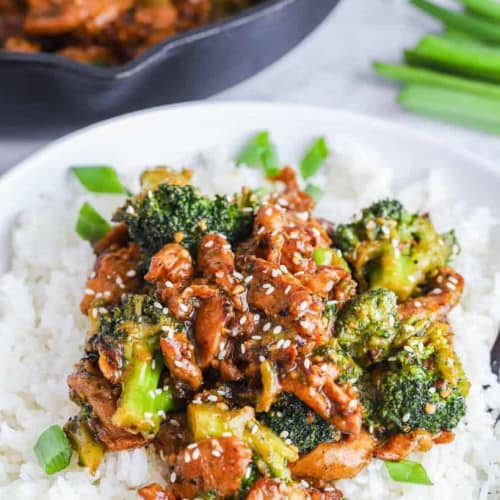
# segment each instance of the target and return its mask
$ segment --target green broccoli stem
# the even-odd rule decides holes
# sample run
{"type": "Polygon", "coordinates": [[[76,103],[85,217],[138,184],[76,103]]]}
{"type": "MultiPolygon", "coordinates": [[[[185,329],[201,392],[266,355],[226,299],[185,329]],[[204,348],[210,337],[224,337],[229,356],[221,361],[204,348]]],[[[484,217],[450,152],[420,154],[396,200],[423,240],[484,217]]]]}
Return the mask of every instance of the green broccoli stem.
{"type": "Polygon", "coordinates": [[[122,391],[113,420],[114,425],[127,429],[131,432],[140,433],[147,437],[155,435],[161,423],[165,418],[165,414],[174,409],[174,402],[172,390],[168,387],[158,388],[159,381],[163,365],[160,356],[149,356],[145,352],[142,360],[136,349],[136,356],[126,369],[122,385],[122,391]]]}
{"type": "Polygon", "coordinates": [[[500,103],[500,87],[494,84],[476,81],[442,73],[433,70],[422,68],[418,68],[406,65],[387,64],[375,62],[373,66],[375,70],[380,76],[396,81],[407,84],[414,84],[437,87],[451,90],[464,92],[488,98],[497,99],[500,103]]]}
{"type": "Polygon", "coordinates": [[[468,11],[478,14],[495,22],[500,22],[500,4],[495,0],[457,0],[460,2],[466,7],[468,11]]]}
{"type": "Polygon", "coordinates": [[[426,0],[410,0],[414,6],[441,21],[446,25],[460,30],[475,36],[477,38],[489,42],[500,43],[500,31],[496,23],[481,19],[462,13],[441,7],[426,0]]]}
{"type": "Polygon", "coordinates": [[[407,110],[442,120],[478,129],[493,134],[500,134],[500,101],[465,93],[430,87],[411,85],[402,90],[398,99],[401,105],[407,110]]]}
{"type": "Polygon", "coordinates": [[[405,51],[405,59],[411,64],[422,65],[441,70],[465,75],[488,81],[500,82],[500,50],[470,42],[460,42],[439,36],[429,35],[422,38],[414,49],[405,51]]]}

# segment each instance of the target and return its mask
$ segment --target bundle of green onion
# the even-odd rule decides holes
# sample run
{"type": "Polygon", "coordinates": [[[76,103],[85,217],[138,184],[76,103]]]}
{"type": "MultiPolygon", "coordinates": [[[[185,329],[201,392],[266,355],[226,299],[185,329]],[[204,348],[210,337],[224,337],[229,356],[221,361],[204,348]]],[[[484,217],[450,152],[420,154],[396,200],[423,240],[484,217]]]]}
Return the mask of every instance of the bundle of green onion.
{"type": "Polygon", "coordinates": [[[399,65],[374,62],[374,69],[381,76],[405,84],[398,98],[399,102],[405,109],[439,119],[478,129],[495,134],[500,134],[500,0],[455,0],[463,6],[462,10],[447,9],[426,0],[410,0],[413,5],[442,22],[444,29],[442,34],[424,36],[414,49],[405,51],[404,55],[406,64],[399,65]]]}

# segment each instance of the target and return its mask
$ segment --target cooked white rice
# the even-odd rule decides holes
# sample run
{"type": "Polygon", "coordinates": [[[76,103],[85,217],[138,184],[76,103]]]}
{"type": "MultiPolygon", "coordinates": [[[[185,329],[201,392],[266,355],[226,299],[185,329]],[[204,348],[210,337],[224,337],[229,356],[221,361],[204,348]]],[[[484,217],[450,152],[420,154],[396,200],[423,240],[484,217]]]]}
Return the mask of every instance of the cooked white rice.
{"type": "MultiPolygon", "coordinates": [[[[108,216],[121,201],[118,196],[90,195],[74,183],[57,199],[40,199],[20,217],[13,233],[11,270],[0,279],[0,441],[0,498],[12,500],[25,499],[56,500],[137,498],[136,487],[161,479],[161,467],[153,452],[144,449],[108,454],[94,478],[74,462],[69,469],[52,477],[46,477],[33,454],[33,446],[40,432],[53,423],[63,424],[77,409],[69,400],[66,377],[82,353],[86,321],[78,307],[85,279],[93,264],[92,250],[74,234],[74,223],[79,206],[87,199],[108,216]]],[[[446,191],[446,178],[435,170],[424,180],[394,192],[392,174],[374,153],[347,143],[336,146],[329,165],[315,181],[328,191],[318,207],[318,214],[335,221],[344,220],[364,205],[383,196],[396,195],[410,208],[430,211],[439,230],[455,227],[463,250],[455,265],[465,276],[467,286],[461,305],[451,314],[456,336],[456,346],[472,383],[467,416],[457,429],[455,441],[450,445],[436,446],[428,453],[412,457],[424,464],[434,483],[433,487],[408,485],[391,481],[381,461],[375,461],[354,479],[339,482],[339,486],[350,500],[418,499],[489,500],[500,498],[500,455],[499,432],[494,429],[495,418],[500,409],[500,385],[489,371],[489,350],[495,338],[500,321],[500,271],[496,265],[498,259],[492,236],[498,225],[486,208],[465,206],[446,191]]],[[[196,173],[195,182],[206,192],[235,192],[240,185],[259,186],[263,181],[258,169],[234,169],[222,149],[215,149],[195,157],[196,173]]]]}

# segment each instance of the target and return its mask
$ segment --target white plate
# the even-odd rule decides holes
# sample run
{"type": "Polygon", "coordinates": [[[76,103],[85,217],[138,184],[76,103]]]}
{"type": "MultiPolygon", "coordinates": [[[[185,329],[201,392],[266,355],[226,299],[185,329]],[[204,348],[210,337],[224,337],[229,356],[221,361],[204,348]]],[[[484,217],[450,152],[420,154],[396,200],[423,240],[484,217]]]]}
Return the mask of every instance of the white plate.
{"type": "Polygon", "coordinates": [[[487,205],[495,215],[500,216],[498,197],[500,190],[500,171],[478,158],[459,150],[454,150],[425,135],[368,117],[342,112],[303,106],[246,102],[242,103],[200,103],[169,106],[135,113],[112,119],[75,132],[51,144],[24,161],[0,179],[0,269],[5,269],[8,254],[7,237],[14,216],[38,194],[60,188],[67,174],[68,166],[76,164],[112,164],[120,170],[134,168],[138,171],[146,165],[177,163],[190,155],[193,151],[226,143],[233,152],[256,130],[269,129],[279,148],[282,159],[290,161],[296,159],[313,137],[323,133],[334,146],[338,136],[347,137],[378,152],[386,165],[395,169],[396,183],[420,178],[433,168],[440,168],[450,173],[448,189],[459,199],[471,204],[487,205]]]}

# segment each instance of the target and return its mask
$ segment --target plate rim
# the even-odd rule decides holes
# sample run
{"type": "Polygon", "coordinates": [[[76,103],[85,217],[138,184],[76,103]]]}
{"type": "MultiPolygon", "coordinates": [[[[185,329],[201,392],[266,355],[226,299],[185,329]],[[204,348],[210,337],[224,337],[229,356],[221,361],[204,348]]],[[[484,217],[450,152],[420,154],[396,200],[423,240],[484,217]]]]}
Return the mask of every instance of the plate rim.
{"type": "Polygon", "coordinates": [[[56,139],[36,150],[24,159],[16,163],[0,176],[0,192],[5,191],[9,185],[15,185],[17,178],[24,176],[40,162],[44,156],[72,140],[101,128],[110,127],[117,123],[146,117],[155,114],[167,114],[171,111],[182,109],[186,109],[192,112],[197,109],[201,111],[211,109],[215,112],[221,113],[226,108],[248,108],[255,112],[257,106],[259,112],[273,113],[286,112],[309,114],[318,113],[327,117],[332,116],[336,118],[359,122],[362,125],[385,130],[393,135],[426,143],[431,147],[445,150],[449,153],[463,157],[467,161],[480,166],[500,181],[500,166],[496,166],[492,161],[470,151],[463,147],[452,144],[447,140],[440,139],[406,124],[402,125],[373,115],[334,108],[325,108],[321,106],[295,103],[257,100],[236,100],[232,101],[216,100],[198,100],[158,106],[118,115],[75,130],[56,139]]]}

